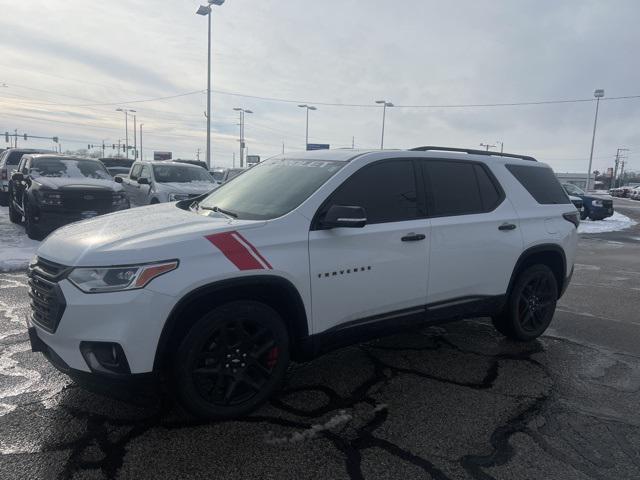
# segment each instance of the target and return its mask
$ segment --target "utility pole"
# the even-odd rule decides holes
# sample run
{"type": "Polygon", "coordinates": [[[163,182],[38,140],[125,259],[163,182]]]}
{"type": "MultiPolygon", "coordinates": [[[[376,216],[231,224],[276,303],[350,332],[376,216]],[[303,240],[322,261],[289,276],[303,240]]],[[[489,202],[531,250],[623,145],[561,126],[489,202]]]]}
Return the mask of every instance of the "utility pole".
{"type": "Polygon", "coordinates": [[[379,149],[383,150],[384,146],[385,123],[386,115],[386,108],[389,107],[394,107],[394,104],[385,100],[376,100],[375,104],[382,104],[383,106],[382,130],[381,137],[381,148],[379,149]]]}
{"type": "Polygon", "coordinates": [[[198,160],[199,162],[200,158],[200,148],[197,148],[196,155],[196,160],[198,160]]]}
{"type": "Polygon", "coordinates": [[[612,188],[616,186],[618,176],[617,178],[618,167],[619,167],[622,156],[621,157],[621,152],[625,151],[627,152],[630,150],[626,148],[618,148],[616,152],[615,162],[614,173],[613,177],[612,188]]]}
{"type": "Polygon", "coordinates": [[[355,136],[352,136],[352,149],[355,149],[355,136]]]}
{"type": "Polygon", "coordinates": [[[619,185],[620,187],[623,186],[624,179],[623,174],[624,176],[625,161],[623,158],[621,161],[620,178],[619,185]]]}
{"type": "Polygon", "coordinates": [[[137,160],[138,156],[137,145],[137,133],[136,116],[134,113],[133,117],[134,121],[134,130],[133,128],[134,134],[134,160],[137,160]]]}
{"type": "Polygon", "coordinates": [[[590,152],[588,172],[586,189],[585,190],[589,191],[590,184],[592,164],[593,155],[597,124],[599,107],[600,98],[604,97],[605,93],[604,89],[596,89],[594,92],[594,96],[596,99],[596,108],[593,129],[591,147],[590,152]]]}
{"type": "Polygon", "coordinates": [[[140,160],[143,160],[143,124],[142,122],[139,126],[140,132],[140,160]]]}
{"type": "Polygon", "coordinates": [[[245,136],[244,132],[245,126],[245,114],[247,113],[251,114],[254,112],[252,110],[236,107],[232,110],[239,112],[240,123],[239,136],[240,147],[239,151],[240,155],[240,168],[244,168],[243,154],[245,146],[245,136]]]}
{"type": "Polygon", "coordinates": [[[286,153],[285,152],[285,144],[283,140],[282,145],[282,154],[286,153]]]}
{"type": "Polygon", "coordinates": [[[500,152],[502,155],[504,148],[504,142],[500,141],[496,141],[497,144],[500,144],[500,152]]]}

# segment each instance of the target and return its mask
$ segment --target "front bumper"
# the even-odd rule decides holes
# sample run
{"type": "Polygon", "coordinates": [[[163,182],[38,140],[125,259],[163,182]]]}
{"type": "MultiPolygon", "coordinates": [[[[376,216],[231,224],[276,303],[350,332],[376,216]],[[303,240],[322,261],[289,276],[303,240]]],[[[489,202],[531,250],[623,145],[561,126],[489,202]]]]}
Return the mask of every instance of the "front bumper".
{"type": "Polygon", "coordinates": [[[591,205],[589,209],[589,215],[592,219],[596,219],[598,220],[602,219],[607,218],[613,215],[614,211],[613,206],[609,207],[599,207],[591,205]]]}
{"type": "Polygon", "coordinates": [[[124,375],[101,372],[99,368],[91,367],[87,358],[82,349],[87,342],[116,344],[121,349],[131,375],[148,373],[152,372],[158,342],[164,323],[175,303],[175,298],[146,289],[94,294],[83,293],[67,280],[63,278],[57,285],[65,302],[64,310],[60,319],[54,328],[47,328],[31,317],[30,322],[40,342],[34,340],[35,349],[42,348],[41,341],[46,347],[44,354],[57,368],[66,373],[75,371],[108,376],[124,375]]]}
{"type": "Polygon", "coordinates": [[[73,211],[69,211],[47,208],[39,208],[36,213],[35,224],[42,230],[48,233],[68,224],[84,220],[98,216],[123,210],[128,208],[128,206],[121,207],[118,207],[111,210],[99,211],[89,211],[83,212],[73,211]]]}

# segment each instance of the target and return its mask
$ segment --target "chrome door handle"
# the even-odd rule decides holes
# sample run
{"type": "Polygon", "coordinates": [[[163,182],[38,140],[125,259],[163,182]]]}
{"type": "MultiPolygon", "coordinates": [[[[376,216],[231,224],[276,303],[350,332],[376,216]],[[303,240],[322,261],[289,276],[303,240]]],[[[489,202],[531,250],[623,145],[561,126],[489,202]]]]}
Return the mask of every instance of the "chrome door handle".
{"type": "Polygon", "coordinates": [[[404,236],[400,239],[404,242],[415,241],[420,241],[425,239],[427,237],[423,234],[419,234],[411,233],[409,234],[404,236]]]}
{"type": "Polygon", "coordinates": [[[497,228],[502,231],[507,231],[516,229],[516,225],[514,224],[508,223],[504,223],[497,228]]]}

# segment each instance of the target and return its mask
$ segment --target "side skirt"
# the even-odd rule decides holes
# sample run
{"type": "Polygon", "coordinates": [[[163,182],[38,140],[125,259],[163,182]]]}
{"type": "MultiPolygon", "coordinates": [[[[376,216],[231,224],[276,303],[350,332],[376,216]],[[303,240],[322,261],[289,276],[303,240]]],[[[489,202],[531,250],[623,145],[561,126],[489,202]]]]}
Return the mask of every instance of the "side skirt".
{"type": "Polygon", "coordinates": [[[350,345],[425,326],[440,324],[467,318],[491,316],[501,311],[504,306],[506,299],[506,295],[484,296],[463,297],[421,306],[386,313],[352,321],[337,326],[323,332],[306,337],[294,350],[295,360],[309,360],[327,352],[350,345]]]}

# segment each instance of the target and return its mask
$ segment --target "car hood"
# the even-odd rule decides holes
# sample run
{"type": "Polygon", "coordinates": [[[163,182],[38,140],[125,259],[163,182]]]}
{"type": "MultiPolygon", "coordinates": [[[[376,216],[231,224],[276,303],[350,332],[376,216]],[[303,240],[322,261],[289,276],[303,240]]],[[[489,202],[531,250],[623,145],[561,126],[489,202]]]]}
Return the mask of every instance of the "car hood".
{"type": "Polygon", "coordinates": [[[69,266],[93,266],[122,265],[149,262],[179,257],[190,252],[192,241],[201,241],[203,236],[224,231],[263,226],[265,221],[231,220],[223,217],[205,216],[181,209],[171,202],[132,209],[101,216],[68,225],[57,230],[47,237],[38,250],[36,254],[54,262],[69,266]]]}
{"type": "Polygon", "coordinates": [[[201,194],[212,190],[216,188],[216,184],[212,182],[188,182],[180,183],[176,182],[166,183],[162,183],[156,182],[156,189],[169,193],[201,194]]]}
{"type": "Polygon", "coordinates": [[[36,182],[46,188],[55,190],[78,189],[84,188],[91,189],[108,189],[114,191],[122,191],[122,186],[114,181],[109,179],[76,178],[60,177],[47,177],[41,176],[36,178],[32,181],[36,182]]]}
{"type": "Polygon", "coordinates": [[[602,194],[586,194],[581,196],[583,199],[598,200],[612,200],[612,198],[610,195],[602,194]]]}

